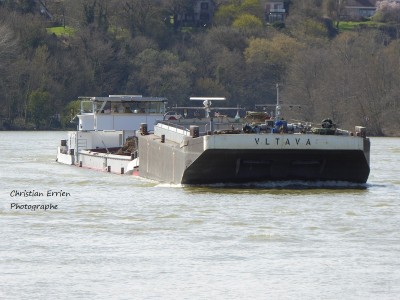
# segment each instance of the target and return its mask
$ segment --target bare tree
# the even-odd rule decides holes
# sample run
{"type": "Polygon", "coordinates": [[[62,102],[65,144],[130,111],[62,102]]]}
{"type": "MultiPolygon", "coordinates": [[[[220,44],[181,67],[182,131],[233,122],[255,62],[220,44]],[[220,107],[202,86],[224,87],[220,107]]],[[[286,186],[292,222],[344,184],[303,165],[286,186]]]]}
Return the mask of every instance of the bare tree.
{"type": "MultiPolygon", "coordinates": [[[[0,119],[2,122],[2,115],[9,118],[11,107],[10,97],[8,97],[9,81],[10,74],[9,67],[12,64],[14,55],[17,51],[17,42],[14,37],[14,33],[8,26],[4,24],[0,24],[0,103],[2,104],[0,108],[0,119]]],[[[2,125],[0,123],[0,128],[2,125]]]]}
{"type": "Polygon", "coordinates": [[[2,24],[0,24],[0,68],[5,66],[5,65],[15,53],[17,46],[17,40],[15,39],[13,31],[6,25],[2,24]]]}

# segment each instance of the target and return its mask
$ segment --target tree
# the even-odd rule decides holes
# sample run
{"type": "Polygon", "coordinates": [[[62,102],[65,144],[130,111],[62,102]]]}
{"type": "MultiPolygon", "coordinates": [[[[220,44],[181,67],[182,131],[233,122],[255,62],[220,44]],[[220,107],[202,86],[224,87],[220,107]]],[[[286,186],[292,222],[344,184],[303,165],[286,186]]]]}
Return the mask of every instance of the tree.
{"type": "Polygon", "coordinates": [[[36,1],[28,0],[3,0],[4,4],[7,8],[11,10],[15,10],[21,13],[25,14],[29,13],[33,13],[36,7],[36,1]]]}
{"type": "Polygon", "coordinates": [[[95,20],[95,10],[97,2],[95,0],[91,2],[85,2],[82,4],[85,18],[84,20],[84,24],[87,25],[93,24],[95,20]]]}
{"type": "Polygon", "coordinates": [[[134,64],[137,69],[136,78],[132,76],[129,80],[133,80],[137,83],[135,85],[138,92],[146,95],[159,96],[165,96],[175,103],[180,104],[189,97],[192,84],[191,80],[194,69],[188,62],[180,62],[179,57],[168,51],[159,51],[152,49],[146,49],[134,59],[134,64]]]}
{"type": "Polygon", "coordinates": [[[235,27],[242,27],[247,28],[254,25],[258,27],[263,24],[263,19],[262,12],[260,8],[260,4],[258,0],[247,0],[241,1],[231,0],[226,4],[222,4],[218,9],[214,17],[216,25],[220,25],[229,26],[236,23],[235,27]]]}
{"type": "Polygon", "coordinates": [[[378,21],[385,22],[391,22],[400,23],[400,2],[393,0],[379,0],[376,5],[377,5],[376,14],[374,15],[374,19],[378,21]]]}
{"type": "Polygon", "coordinates": [[[0,68],[5,66],[10,60],[14,55],[16,50],[17,50],[17,41],[13,32],[8,26],[4,24],[0,24],[0,68]]]}
{"type": "Polygon", "coordinates": [[[229,26],[232,24],[239,14],[240,12],[240,8],[232,4],[228,4],[226,5],[221,5],[216,12],[214,16],[214,22],[216,25],[229,26]]]}
{"type": "Polygon", "coordinates": [[[199,44],[195,47],[202,47],[202,45],[213,48],[216,47],[220,48],[220,51],[225,48],[231,51],[236,51],[243,52],[248,45],[248,40],[249,36],[243,31],[237,28],[233,27],[221,26],[211,28],[204,36],[203,34],[203,39],[197,41],[199,44]]]}
{"type": "Polygon", "coordinates": [[[167,24],[171,24],[171,21],[175,30],[177,30],[180,25],[178,20],[178,16],[182,16],[188,13],[193,13],[194,9],[194,3],[193,1],[181,0],[167,0],[164,4],[165,16],[165,20],[167,24]]]}
{"type": "Polygon", "coordinates": [[[358,109],[354,109],[355,117],[361,124],[365,124],[372,135],[383,135],[385,127],[390,126],[387,117],[392,114],[393,96],[393,92],[398,90],[396,81],[398,77],[392,66],[398,66],[398,59],[393,60],[393,56],[387,56],[385,52],[387,40],[385,36],[379,31],[372,31],[360,33],[354,46],[360,49],[357,69],[359,77],[358,80],[354,80],[353,83],[357,88],[355,103],[358,109]],[[362,62],[368,60],[367,64],[362,62]]]}
{"type": "MultiPolygon", "coordinates": [[[[5,24],[1,24],[0,27],[0,103],[2,103],[0,110],[0,120],[2,116],[9,121],[10,115],[11,110],[12,100],[9,95],[9,87],[11,79],[11,74],[10,70],[14,60],[17,54],[18,47],[17,46],[17,39],[15,39],[14,34],[10,27],[5,24]]],[[[0,122],[0,128],[2,125],[0,122]]]]}
{"type": "Polygon", "coordinates": [[[137,35],[152,35],[154,27],[164,26],[164,19],[160,12],[161,12],[160,8],[154,1],[142,0],[125,0],[124,3],[124,17],[127,27],[130,31],[132,36],[133,37],[137,35]]]}
{"type": "Polygon", "coordinates": [[[261,9],[260,8],[260,1],[258,0],[245,0],[241,2],[240,9],[243,14],[250,14],[256,17],[261,20],[262,20],[263,16],[263,13],[261,9]]]}
{"type": "Polygon", "coordinates": [[[245,79],[246,73],[246,66],[242,52],[239,52],[236,48],[232,51],[225,48],[220,52],[215,55],[215,67],[213,71],[213,78],[215,78],[215,82],[220,86],[224,87],[225,93],[224,95],[228,98],[228,106],[245,105],[249,99],[246,95],[248,91],[245,79]]]}
{"type": "Polygon", "coordinates": [[[208,96],[216,96],[225,97],[229,99],[230,97],[229,93],[228,93],[223,85],[219,83],[215,80],[210,78],[199,78],[198,80],[197,78],[195,85],[193,89],[193,95],[208,96]]]}
{"type": "Polygon", "coordinates": [[[323,10],[323,6],[324,0],[295,0],[297,1],[292,1],[293,6],[291,10],[291,15],[300,15],[304,17],[311,18],[318,18],[322,17],[324,13],[323,10]]]}
{"type": "Polygon", "coordinates": [[[236,18],[232,25],[233,25],[233,27],[241,29],[248,29],[261,28],[263,25],[262,21],[260,19],[253,15],[246,13],[245,14],[241,14],[240,16],[236,18]]]}
{"type": "Polygon", "coordinates": [[[7,21],[10,27],[13,31],[18,39],[18,44],[21,51],[26,55],[33,55],[36,48],[45,43],[48,37],[47,33],[40,18],[34,15],[19,15],[17,14],[12,16],[7,17],[7,21]]]}
{"type": "Polygon", "coordinates": [[[326,15],[332,20],[334,20],[336,29],[338,30],[340,21],[346,5],[347,0],[328,0],[326,1],[325,2],[325,7],[326,15]]]}
{"type": "Polygon", "coordinates": [[[276,82],[280,82],[286,74],[286,69],[292,61],[295,54],[302,46],[301,44],[294,39],[284,34],[277,34],[272,39],[260,38],[251,39],[248,48],[245,50],[244,55],[247,63],[251,68],[251,69],[257,73],[263,72],[266,77],[271,77],[276,82]]]}
{"type": "Polygon", "coordinates": [[[325,46],[308,45],[305,50],[298,53],[290,66],[286,86],[283,95],[291,102],[298,98],[307,108],[307,112],[300,117],[310,121],[331,117],[337,123],[342,127],[352,130],[351,126],[355,124],[367,126],[370,135],[381,135],[396,123],[399,115],[396,109],[398,100],[396,94],[399,90],[398,86],[399,74],[399,60],[395,58],[399,48],[397,44],[390,44],[385,36],[379,30],[372,30],[365,32],[355,32],[342,34],[325,46]]]}
{"type": "Polygon", "coordinates": [[[50,97],[49,93],[41,90],[35,90],[30,93],[28,97],[28,113],[31,119],[35,124],[37,129],[39,129],[46,126],[50,116],[52,112],[52,106],[50,101],[50,97]]]}
{"type": "Polygon", "coordinates": [[[87,73],[87,85],[90,87],[88,92],[100,95],[107,95],[117,93],[122,89],[124,89],[128,75],[128,71],[129,65],[122,49],[108,36],[105,37],[101,32],[86,30],[87,31],[82,31],[71,41],[77,56],[82,59],[83,65],[89,73],[87,73]]]}
{"type": "Polygon", "coordinates": [[[282,103],[306,104],[306,114],[294,109],[285,111],[289,115],[315,122],[331,116],[342,127],[355,124],[366,125],[373,134],[392,132],[400,125],[399,107],[400,79],[399,43],[396,35],[387,36],[380,31],[371,29],[337,34],[336,30],[327,31],[326,20],[339,20],[344,0],[293,0],[284,30],[278,31],[271,27],[264,27],[262,12],[258,0],[223,0],[215,1],[218,8],[214,26],[200,30],[171,30],[171,18],[192,11],[194,1],[172,0],[64,0],[65,23],[75,28],[74,34],[60,37],[46,32],[47,24],[37,8],[23,7],[36,1],[5,1],[0,1],[0,116],[16,128],[28,128],[30,123],[39,128],[48,127],[51,116],[61,113],[69,117],[69,111],[63,111],[70,101],[80,95],[139,94],[168,97],[173,104],[182,104],[191,95],[220,95],[228,98],[230,106],[241,105],[251,109],[255,103],[275,103],[275,83],[281,83],[282,103]]]}

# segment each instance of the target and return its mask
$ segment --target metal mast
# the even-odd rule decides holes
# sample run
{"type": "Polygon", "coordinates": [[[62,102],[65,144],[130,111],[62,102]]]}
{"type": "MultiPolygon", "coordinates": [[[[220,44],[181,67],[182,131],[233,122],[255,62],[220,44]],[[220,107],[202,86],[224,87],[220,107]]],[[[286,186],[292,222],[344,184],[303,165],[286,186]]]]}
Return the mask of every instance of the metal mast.
{"type": "Polygon", "coordinates": [[[279,97],[279,85],[277,82],[276,86],[277,92],[277,101],[276,106],[275,117],[277,121],[280,120],[280,110],[281,106],[280,108],[279,97]]]}

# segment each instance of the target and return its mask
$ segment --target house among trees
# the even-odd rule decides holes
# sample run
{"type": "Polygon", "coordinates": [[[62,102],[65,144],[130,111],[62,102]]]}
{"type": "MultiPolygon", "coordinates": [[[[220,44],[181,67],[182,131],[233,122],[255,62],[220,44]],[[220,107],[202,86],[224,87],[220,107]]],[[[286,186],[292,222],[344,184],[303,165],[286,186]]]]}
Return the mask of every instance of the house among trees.
{"type": "Polygon", "coordinates": [[[285,1],[277,1],[271,0],[273,1],[266,1],[265,6],[264,4],[265,10],[265,21],[268,23],[281,23],[285,22],[285,20],[287,13],[287,8],[285,5],[285,1]]]}
{"type": "Polygon", "coordinates": [[[376,8],[377,0],[347,0],[345,3],[345,7],[343,15],[344,15],[344,18],[349,19],[359,19],[372,17],[375,13],[376,12],[376,8]]]}
{"type": "Polygon", "coordinates": [[[207,25],[211,23],[216,9],[216,3],[212,0],[191,0],[190,6],[189,4],[190,9],[188,9],[183,13],[179,14],[174,22],[177,22],[176,26],[181,27],[181,26],[186,27],[198,27],[207,25]]]}
{"type": "Polygon", "coordinates": [[[50,20],[53,19],[53,16],[48,9],[45,3],[41,0],[35,0],[36,5],[39,9],[41,14],[50,20]]]}

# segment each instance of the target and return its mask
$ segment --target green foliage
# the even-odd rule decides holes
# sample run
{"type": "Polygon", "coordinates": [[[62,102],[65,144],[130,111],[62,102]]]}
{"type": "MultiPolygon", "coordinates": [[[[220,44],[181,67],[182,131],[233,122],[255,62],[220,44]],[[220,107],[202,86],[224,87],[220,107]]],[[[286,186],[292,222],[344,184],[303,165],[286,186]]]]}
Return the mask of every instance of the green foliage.
{"type": "Polygon", "coordinates": [[[75,118],[76,116],[80,111],[80,105],[81,101],[79,100],[73,100],[66,105],[61,117],[61,124],[62,128],[67,128],[76,127],[77,118],[75,118]]]}
{"type": "Polygon", "coordinates": [[[350,23],[339,21],[340,32],[330,33],[327,25],[340,20],[336,1],[308,0],[285,1],[287,10],[290,2],[290,14],[282,27],[264,26],[263,9],[258,0],[236,0],[216,1],[218,7],[212,27],[177,29],[178,15],[193,11],[193,2],[181,0],[152,1],[144,0],[72,0],[63,2],[63,27],[48,28],[48,21],[41,16],[38,8],[23,7],[24,1],[2,1],[0,7],[0,69],[0,116],[14,128],[53,128],[61,114],[61,128],[69,127],[71,118],[79,111],[78,102],[70,100],[82,96],[106,96],[110,94],[138,94],[169,97],[170,104],[184,104],[190,95],[227,97],[229,106],[241,105],[253,110],[255,103],[274,103],[276,98],[275,83],[282,83],[282,97],[289,102],[307,104],[307,113],[299,117],[312,121],[326,117],[328,113],[341,124],[356,120],[376,134],[381,134],[400,126],[400,114],[397,108],[400,78],[398,30],[395,24],[385,28],[374,22],[350,23]],[[369,123],[364,125],[365,115],[369,115],[369,123]]]}
{"type": "Polygon", "coordinates": [[[196,81],[194,89],[194,95],[216,96],[221,97],[225,97],[229,98],[229,93],[228,93],[223,85],[219,83],[215,80],[211,78],[200,78],[196,81]]]}
{"type": "Polygon", "coordinates": [[[76,29],[66,26],[67,27],[60,26],[56,26],[58,27],[54,27],[46,28],[47,32],[51,34],[54,34],[59,37],[66,36],[72,36],[76,33],[76,29]]]}
{"type": "Polygon", "coordinates": [[[123,24],[130,32],[132,37],[134,37],[142,35],[154,38],[155,37],[160,37],[166,35],[167,26],[165,21],[166,17],[163,13],[159,6],[155,1],[141,0],[132,0],[128,1],[124,1],[124,5],[121,10],[123,24]]]}
{"type": "Polygon", "coordinates": [[[152,49],[146,49],[135,58],[134,63],[138,70],[136,81],[137,81],[136,85],[139,91],[144,94],[148,94],[156,96],[165,96],[175,103],[179,103],[182,99],[187,98],[190,93],[191,81],[190,82],[191,74],[194,70],[190,64],[185,62],[180,62],[179,57],[168,51],[160,51],[152,49]]]}
{"type": "Polygon", "coordinates": [[[310,36],[321,38],[327,37],[329,35],[325,26],[319,22],[310,19],[306,19],[303,23],[303,27],[304,33],[305,35],[310,36]]]}
{"type": "Polygon", "coordinates": [[[262,19],[262,11],[260,8],[260,1],[258,0],[245,0],[241,3],[240,7],[240,11],[244,14],[250,14],[257,17],[257,18],[262,19]]]}
{"type": "Polygon", "coordinates": [[[255,38],[250,40],[248,48],[244,51],[244,55],[247,66],[248,73],[247,75],[252,81],[248,83],[253,87],[251,93],[253,98],[258,100],[259,103],[265,103],[265,98],[266,96],[272,100],[274,96],[272,88],[277,82],[282,82],[286,75],[287,71],[291,64],[295,56],[295,53],[303,47],[301,43],[290,37],[282,34],[277,34],[272,39],[262,38],[255,38]]]}
{"type": "Polygon", "coordinates": [[[236,28],[243,29],[252,29],[263,26],[263,24],[261,20],[255,16],[247,13],[243,13],[245,14],[242,14],[238,17],[234,21],[232,26],[236,28]]]}
{"type": "Polygon", "coordinates": [[[36,90],[31,92],[28,96],[28,107],[27,111],[30,118],[35,124],[37,129],[45,128],[49,119],[49,117],[52,113],[52,106],[50,100],[50,95],[48,92],[40,90],[36,90]]]}
{"type": "Polygon", "coordinates": [[[230,26],[233,24],[234,27],[247,29],[253,26],[257,27],[261,27],[263,25],[262,16],[262,11],[260,8],[260,4],[258,0],[249,0],[239,1],[231,0],[226,5],[221,5],[215,15],[215,24],[220,25],[230,26]]]}
{"type": "Polygon", "coordinates": [[[20,47],[25,51],[30,52],[46,42],[47,34],[46,30],[42,23],[41,23],[40,19],[32,15],[20,16],[22,15],[14,16],[14,20],[13,29],[19,39],[20,47]]]}
{"type": "Polygon", "coordinates": [[[339,30],[342,31],[347,31],[356,30],[362,28],[377,28],[382,25],[383,25],[383,23],[374,21],[358,21],[360,22],[352,21],[341,21],[339,24],[339,30]]]}
{"type": "Polygon", "coordinates": [[[202,43],[209,43],[220,48],[225,48],[231,51],[238,51],[242,52],[247,46],[248,42],[248,38],[246,34],[242,31],[237,28],[233,27],[219,26],[220,27],[215,27],[211,29],[207,32],[206,39],[205,41],[202,41],[202,43]]]}
{"type": "Polygon", "coordinates": [[[214,18],[214,22],[218,25],[223,25],[227,26],[231,25],[238,15],[239,15],[240,11],[239,7],[231,4],[229,5],[224,5],[219,8],[215,14],[214,18]]]}
{"type": "Polygon", "coordinates": [[[288,66],[294,57],[295,53],[303,47],[302,44],[295,40],[295,39],[282,34],[274,36],[272,39],[265,39],[258,38],[250,40],[249,47],[245,50],[244,54],[247,63],[251,64],[260,65],[283,66],[288,66]]]}

